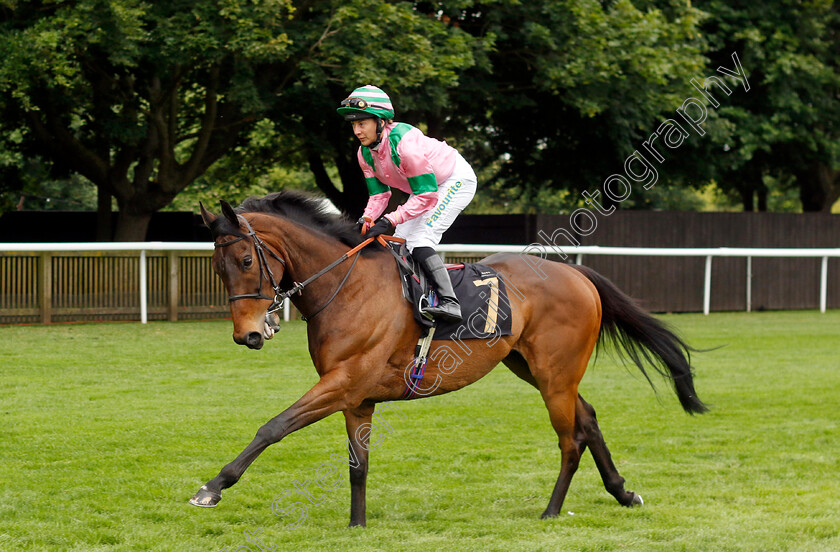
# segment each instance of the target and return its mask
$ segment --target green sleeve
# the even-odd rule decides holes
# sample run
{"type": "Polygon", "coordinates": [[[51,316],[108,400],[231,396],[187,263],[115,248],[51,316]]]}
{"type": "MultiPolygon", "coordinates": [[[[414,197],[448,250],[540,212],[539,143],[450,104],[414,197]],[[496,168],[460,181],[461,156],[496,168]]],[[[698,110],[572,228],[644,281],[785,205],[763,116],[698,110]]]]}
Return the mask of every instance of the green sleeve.
{"type": "Polygon", "coordinates": [[[412,191],[416,195],[429,192],[438,191],[437,179],[433,173],[428,173],[418,176],[408,177],[408,181],[412,191]]]}
{"type": "Polygon", "coordinates": [[[390,187],[389,187],[381,182],[375,177],[367,177],[366,180],[367,188],[370,196],[376,195],[390,191],[390,187]]]}

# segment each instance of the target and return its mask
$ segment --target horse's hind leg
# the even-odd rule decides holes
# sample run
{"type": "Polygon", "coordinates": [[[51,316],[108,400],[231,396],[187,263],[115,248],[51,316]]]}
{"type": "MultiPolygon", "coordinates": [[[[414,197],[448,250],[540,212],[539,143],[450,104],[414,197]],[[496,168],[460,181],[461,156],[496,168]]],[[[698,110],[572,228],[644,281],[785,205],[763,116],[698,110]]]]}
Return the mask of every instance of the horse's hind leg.
{"type": "Polygon", "coordinates": [[[582,441],[581,454],[587,445],[591,452],[604,484],[607,491],[614,496],[619,503],[629,507],[643,504],[641,496],[631,491],[625,490],[624,485],[625,479],[620,476],[612,460],[611,455],[606,445],[598,424],[594,408],[578,394],[576,406],[576,439],[582,441]]]}
{"type": "MultiPolygon", "coordinates": [[[[561,453],[561,470],[546,509],[540,517],[547,518],[558,516],[574,474],[578,467],[580,458],[586,447],[585,433],[577,422],[577,383],[561,377],[556,378],[551,383],[543,377],[541,382],[531,370],[530,366],[562,364],[559,360],[538,362],[530,362],[519,352],[514,350],[502,361],[517,376],[540,390],[549,413],[551,422],[558,436],[561,453]]],[[[579,381],[582,370],[578,370],[577,381],[579,381]]],[[[545,373],[537,372],[542,377],[545,373]]]]}
{"type": "Polygon", "coordinates": [[[571,389],[548,396],[543,392],[544,399],[549,411],[551,422],[559,438],[559,447],[561,451],[561,470],[547,506],[541,517],[546,518],[556,517],[559,513],[568,490],[573,476],[578,467],[583,448],[581,444],[581,435],[576,435],[575,421],[576,399],[577,393],[576,389],[571,389]]]}
{"type": "MultiPolygon", "coordinates": [[[[574,416],[574,429],[572,434],[573,450],[568,443],[568,426],[565,421],[569,415],[557,413],[558,423],[555,423],[555,416],[552,411],[552,405],[546,400],[552,419],[552,423],[561,438],[560,447],[563,454],[563,465],[548,506],[542,517],[552,517],[558,515],[573,475],[585,450],[589,447],[607,491],[614,496],[619,503],[629,507],[643,504],[641,496],[633,492],[624,489],[624,478],[620,476],[613,462],[598,424],[594,408],[578,394],[575,401],[574,416]],[[564,440],[567,444],[564,449],[564,440]]],[[[528,364],[523,355],[515,351],[502,361],[514,374],[539,389],[539,383],[531,372],[528,364]]],[[[559,404],[558,409],[563,408],[563,401],[554,400],[553,404],[559,404]]]]}

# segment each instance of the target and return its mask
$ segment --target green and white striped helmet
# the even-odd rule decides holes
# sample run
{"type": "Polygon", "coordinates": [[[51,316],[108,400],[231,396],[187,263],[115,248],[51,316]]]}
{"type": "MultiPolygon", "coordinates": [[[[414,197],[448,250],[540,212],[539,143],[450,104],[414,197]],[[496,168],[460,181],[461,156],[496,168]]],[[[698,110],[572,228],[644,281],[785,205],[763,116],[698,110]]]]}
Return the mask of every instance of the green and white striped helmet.
{"type": "Polygon", "coordinates": [[[338,113],[343,116],[346,120],[356,120],[374,117],[378,117],[381,119],[393,119],[395,115],[392,103],[389,97],[384,91],[377,87],[370,85],[365,85],[354,90],[346,99],[341,102],[341,106],[337,109],[338,113]]]}

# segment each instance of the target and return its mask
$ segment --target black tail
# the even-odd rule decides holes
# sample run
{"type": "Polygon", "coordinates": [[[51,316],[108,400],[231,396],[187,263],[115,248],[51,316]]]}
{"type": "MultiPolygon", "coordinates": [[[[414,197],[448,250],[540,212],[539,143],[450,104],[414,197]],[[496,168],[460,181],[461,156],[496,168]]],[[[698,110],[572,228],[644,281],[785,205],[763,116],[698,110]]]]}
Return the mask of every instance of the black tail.
{"type": "Polygon", "coordinates": [[[602,316],[600,342],[606,337],[614,344],[617,349],[623,350],[649,381],[653,385],[645,369],[646,364],[652,366],[671,383],[684,410],[690,414],[708,412],[708,407],[697,397],[693,382],[693,370],[690,364],[690,351],[694,350],[664,324],[646,312],[609,280],[588,267],[576,265],[572,265],[590,280],[596,288],[600,297],[602,306],[602,316]]]}

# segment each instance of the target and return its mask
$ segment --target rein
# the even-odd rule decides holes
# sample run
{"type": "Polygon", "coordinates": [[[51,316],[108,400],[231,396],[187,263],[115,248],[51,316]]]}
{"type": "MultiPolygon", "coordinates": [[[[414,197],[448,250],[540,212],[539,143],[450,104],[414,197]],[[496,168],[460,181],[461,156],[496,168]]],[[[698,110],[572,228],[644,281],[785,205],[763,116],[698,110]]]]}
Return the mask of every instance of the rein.
{"type": "Polygon", "coordinates": [[[356,257],[344,277],[328,300],[312,314],[307,317],[302,316],[302,320],[308,321],[326,308],[335,298],[346,283],[359,258],[358,253],[365,247],[376,240],[382,245],[387,247],[386,241],[405,241],[400,238],[382,235],[367,239],[318,272],[302,282],[295,282],[290,289],[282,291],[267,261],[266,253],[286,267],[286,261],[268,247],[256,234],[247,219],[240,215],[238,217],[245,225],[248,231],[247,236],[243,236],[224,242],[214,244],[216,248],[228,246],[250,237],[255,249],[260,272],[260,277],[257,292],[247,294],[240,294],[229,296],[229,302],[244,299],[260,299],[273,301],[267,310],[268,314],[274,313],[281,308],[284,300],[301,293],[305,287],[330,271],[354,255],[356,257]],[[273,298],[262,293],[262,282],[264,278],[268,280],[275,294],[273,298]]]}

